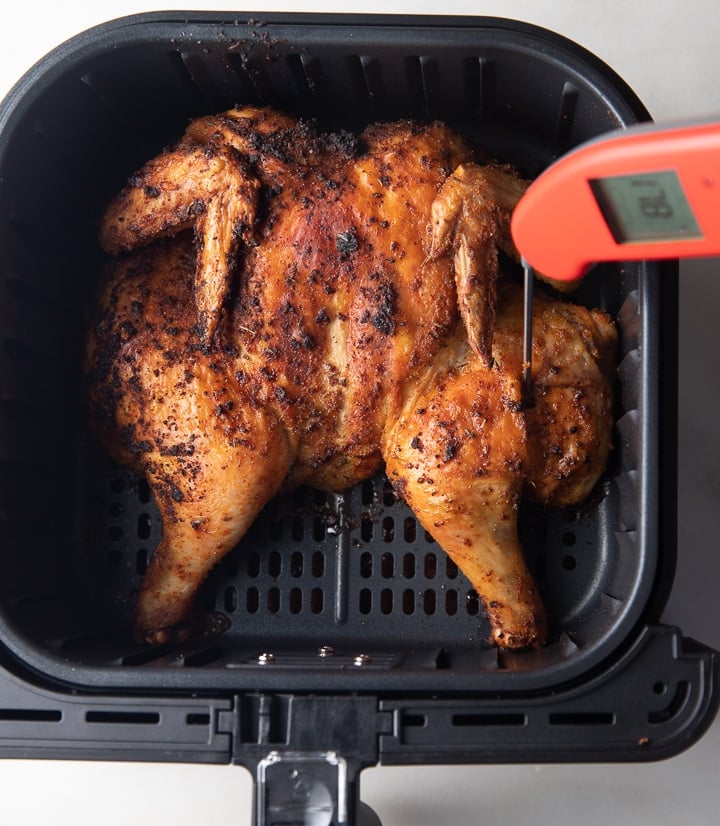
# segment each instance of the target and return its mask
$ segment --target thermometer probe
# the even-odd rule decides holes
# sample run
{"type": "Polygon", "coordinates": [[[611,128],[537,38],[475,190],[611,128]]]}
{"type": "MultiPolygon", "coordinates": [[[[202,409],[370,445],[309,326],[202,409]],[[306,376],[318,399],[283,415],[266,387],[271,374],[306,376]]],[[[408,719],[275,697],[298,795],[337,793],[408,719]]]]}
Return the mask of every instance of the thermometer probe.
{"type": "Polygon", "coordinates": [[[670,259],[720,255],[720,121],[665,127],[642,125],[588,141],[555,162],[528,187],[514,210],[511,225],[512,238],[521,256],[525,273],[523,377],[523,395],[527,402],[531,393],[531,331],[533,270],[557,281],[577,281],[595,262],[670,259]]]}

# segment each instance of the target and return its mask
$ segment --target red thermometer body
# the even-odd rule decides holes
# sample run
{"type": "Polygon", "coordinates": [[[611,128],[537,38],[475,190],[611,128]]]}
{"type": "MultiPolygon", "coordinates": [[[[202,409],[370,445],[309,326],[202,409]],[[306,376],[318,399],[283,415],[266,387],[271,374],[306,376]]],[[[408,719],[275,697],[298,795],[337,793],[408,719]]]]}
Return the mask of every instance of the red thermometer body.
{"type": "Polygon", "coordinates": [[[663,128],[643,125],[589,141],[556,161],[530,185],[515,208],[511,225],[512,237],[523,259],[536,271],[552,279],[569,281],[582,277],[593,263],[602,261],[653,260],[720,255],[720,122],[663,128]]]}

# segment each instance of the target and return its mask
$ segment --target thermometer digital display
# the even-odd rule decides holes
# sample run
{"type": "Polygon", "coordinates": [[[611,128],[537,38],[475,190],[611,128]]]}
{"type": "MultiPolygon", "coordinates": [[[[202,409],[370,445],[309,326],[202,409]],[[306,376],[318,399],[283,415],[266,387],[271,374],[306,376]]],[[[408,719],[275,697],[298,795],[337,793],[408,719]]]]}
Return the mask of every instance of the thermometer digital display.
{"type": "Polygon", "coordinates": [[[689,238],[702,238],[702,233],[685,195],[679,177],[673,169],[651,173],[622,175],[591,179],[589,183],[601,211],[616,242],[621,244],[689,238]]]}
{"type": "Polygon", "coordinates": [[[644,125],[599,138],[580,146],[555,162],[530,185],[514,210],[511,227],[513,239],[523,259],[536,271],[554,280],[577,280],[594,262],[648,259],[668,259],[720,255],[720,122],[665,128],[644,125]]]}

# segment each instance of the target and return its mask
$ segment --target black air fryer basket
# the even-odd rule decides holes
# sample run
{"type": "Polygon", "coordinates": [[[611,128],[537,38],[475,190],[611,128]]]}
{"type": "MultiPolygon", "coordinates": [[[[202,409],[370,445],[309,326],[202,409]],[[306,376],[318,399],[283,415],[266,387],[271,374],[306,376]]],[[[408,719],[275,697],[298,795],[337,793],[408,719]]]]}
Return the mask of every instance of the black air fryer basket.
{"type": "Polygon", "coordinates": [[[241,763],[257,774],[259,824],[269,808],[282,808],[288,777],[309,777],[335,800],[334,823],[355,823],[358,771],[374,763],[469,762],[654,759],[675,754],[699,737],[715,714],[715,653],[656,623],[672,580],[675,535],[676,265],[640,264],[596,268],[573,299],[608,310],[617,319],[621,342],[615,446],[608,470],[586,505],[574,510],[552,511],[522,505],[521,537],[550,613],[552,640],[542,651],[511,653],[488,645],[486,617],[472,589],[381,476],[339,496],[305,490],[272,502],[240,545],[214,570],[200,598],[204,609],[225,614],[231,625],[223,634],[154,650],[134,644],[127,627],[134,594],[160,533],[159,518],[144,481],[115,466],[96,448],[85,427],[79,369],[91,294],[102,260],[95,234],[102,207],[141,163],[178,138],[190,118],[244,103],[268,104],[317,121],[322,128],[359,130],[369,122],[404,117],[444,120],[529,177],[587,138],[649,118],[646,110],[620,78],[580,47],[541,29],[498,19],[271,16],[262,20],[214,14],[162,13],[120,19],[79,35],[46,57],[16,84],[0,111],[0,755],[241,763]]]}

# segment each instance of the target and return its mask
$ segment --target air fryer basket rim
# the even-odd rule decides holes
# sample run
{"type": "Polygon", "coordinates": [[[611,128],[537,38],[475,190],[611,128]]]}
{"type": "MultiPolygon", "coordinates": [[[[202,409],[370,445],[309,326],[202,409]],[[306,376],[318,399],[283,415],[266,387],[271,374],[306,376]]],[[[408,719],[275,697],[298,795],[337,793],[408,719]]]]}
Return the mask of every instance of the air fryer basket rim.
{"type": "MultiPolygon", "coordinates": [[[[485,15],[406,14],[313,12],[255,12],[244,10],[239,13],[183,10],[152,10],[127,15],[99,23],[81,31],[54,47],[25,71],[0,102],[0,135],[5,128],[5,123],[18,104],[24,109],[31,105],[38,82],[44,82],[55,73],[65,71],[88,50],[94,52],[107,46],[111,48],[133,39],[140,28],[144,37],[151,37],[156,26],[161,31],[166,25],[183,24],[186,28],[193,25],[227,27],[231,36],[233,26],[293,26],[330,29],[360,27],[374,29],[390,28],[395,31],[412,28],[431,31],[489,29],[528,35],[537,41],[537,47],[544,51],[557,50],[565,59],[579,64],[604,78],[617,97],[637,121],[651,120],[651,114],[632,88],[614,69],[586,47],[546,27],[519,19],[485,15]]],[[[183,38],[193,38],[192,29],[181,32],[183,38]]]]}
{"type": "MultiPolygon", "coordinates": [[[[270,668],[244,661],[242,668],[178,668],[169,662],[142,669],[78,662],[70,656],[47,652],[0,612],[0,639],[18,661],[43,679],[88,688],[156,691],[262,689],[326,690],[329,684],[358,691],[444,691],[450,686],[455,692],[540,691],[593,673],[626,646],[647,617],[650,602],[654,619],[662,606],[656,594],[660,580],[666,584],[674,553],[673,540],[660,530],[661,511],[657,495],[659,422],[645,414],[633,436],[640,442],[639,493],[641,512],[636,531],[642,567],[612,631],[572,662],[561,658],[538,669],[499,668],[481,673],[463,668],[429,669],[426,663],[404,669],[356,668],[351,674],[324,670],[306,661],[270,668]]],[[[387,15],[248,14],[177,12],[146,12],[98,25],[66,41],[31,68],[17,83],[0,106],[0,173],[14,133],[32,114],[48,88],[110,48],[118,52],[131,46],[152,49],[154,44],[192,50],[194,40],[212,42],[213,47],[227,47],[233,35],[247,37],[251,30],[300,34],[312,30],[325,44],[346,38],[349,45],[360,32],[386,42],[407,40],[410,34],[426,43],[460,41],[465,48],[473,37],[495,32],[515,46],[518,38],[547,62],[567,65],[599,87],[610,118],[625,126],[650,116],[627,84],[611,69],[582,47],[539,26],[495,17],[426,17],[387,15]]],[[[641,400],[644,410],[659,412],[662,370],[658,352],[660,333],[657,320],[664,300],[656,266],[643,264],[627,269],[627,277],[636,279],[642,303],[639,337],[642,379],[641,400]]],[[[675,274],[669,273],[666,278],[670,284],[675,274]]]]}

